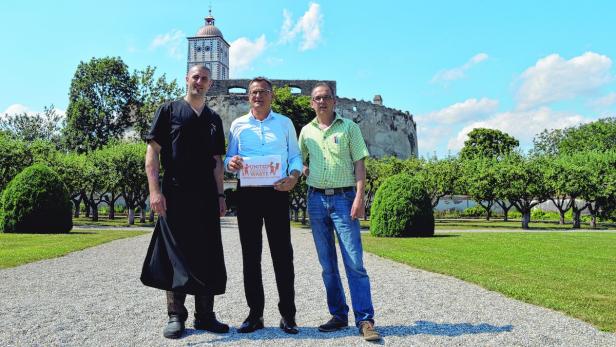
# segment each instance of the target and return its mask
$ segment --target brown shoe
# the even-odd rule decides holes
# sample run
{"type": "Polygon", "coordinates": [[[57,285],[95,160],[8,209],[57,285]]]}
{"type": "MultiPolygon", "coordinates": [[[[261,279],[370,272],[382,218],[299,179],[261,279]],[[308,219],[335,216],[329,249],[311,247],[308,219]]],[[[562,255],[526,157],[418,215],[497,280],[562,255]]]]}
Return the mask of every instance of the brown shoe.
{"type": "Polygon", "coordinates": [[[363,336],[364,340],[367,341],[377,341],[381,339],[381,335],[374,329],[374,326],[372,322],[368,321],[363,321],[359,323],[359,327],[360,335],[363,336]]]}

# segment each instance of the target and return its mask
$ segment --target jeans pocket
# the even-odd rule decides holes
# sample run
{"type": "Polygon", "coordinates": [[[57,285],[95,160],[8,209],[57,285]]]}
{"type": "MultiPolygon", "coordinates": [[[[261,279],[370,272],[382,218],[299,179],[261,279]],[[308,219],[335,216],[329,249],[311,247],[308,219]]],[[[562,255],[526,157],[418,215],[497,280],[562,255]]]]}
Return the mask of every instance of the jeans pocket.
{"type": "Polygon", "coordinates": [[[344,198],[352,202],[355,198],[356,194],[357,193],[354,190],[348,191],[343,192],[343,196],[346,197],[344,198]]]}

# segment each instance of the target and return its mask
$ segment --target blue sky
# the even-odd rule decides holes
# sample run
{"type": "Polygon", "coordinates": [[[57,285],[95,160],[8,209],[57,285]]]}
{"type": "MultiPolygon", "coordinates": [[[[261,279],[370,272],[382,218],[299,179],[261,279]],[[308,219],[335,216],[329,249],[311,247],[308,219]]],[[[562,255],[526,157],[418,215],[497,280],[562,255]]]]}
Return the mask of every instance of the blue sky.
{"type": "Polygon", "coordinates": [[[418,123],[419,155],[457,153],[467,134],[473,127],[488,127],[503,130],[519,139],[523,148],[529,148],[534,135],[545,128],[559,128],[616,115],[616,70],[612,61],[616,58],[614,16],[616,4],[610,1],[519,1],[506,3],[493,1],[328,1],[190,1],[109,1],[104,2],[61,0],[53,2],[23,0],[0,2],[0,41],[4,49],[0,57],[0,113],[36,112],[53,103],[61,112],[67,108],[70,82],[78,64],[93,57],[120,56],[131,70],[155,65],[158,72],[183,82],[186,59],[186,36],[193,36],[202,25],[211,3],[216,25],[230,44],[232,77],[245,78],[263,75],[276,79],[332,79],[337,81],[339,96],[370,100],[380,93],[386,106],[411,112],[418,123]]]}

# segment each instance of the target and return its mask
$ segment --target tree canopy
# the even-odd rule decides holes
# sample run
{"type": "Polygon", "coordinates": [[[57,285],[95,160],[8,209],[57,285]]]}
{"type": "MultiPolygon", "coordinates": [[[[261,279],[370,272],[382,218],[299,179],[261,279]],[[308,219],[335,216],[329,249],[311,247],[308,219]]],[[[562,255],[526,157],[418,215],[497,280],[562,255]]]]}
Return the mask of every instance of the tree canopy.
{"type": "Polygon", "coordinates": [[[513,137],[499,130],[484,128],[475,128],[468,134],[468,138],[465,142],[463,147],[460,152],[460,157],[466,159],[476,157],[486,157],[490,158],[499,157],[506,155],[514,151],[519,145],[519,141],[513,137]]]}
{"type": "Polygon", "coordinates": [[[274,93],[275,97],[272,103],[272,111],[288,116],[293,122],[297,134],[299,135],[301,128],[315,117],[315,113],[310,104],[310,96],[292,94],[290,87],[286,86],[282,88],[278,88],[274,87],[274,93]]]}
{"type": "Polygon", "coordinates": [[[25,112],[17,114],[5,114],[5,116],[0,118],[0,129],[18,139],[25,141],[33,141],[38,139],[43,140],[50,141],[56,144],[60,144],[61,132],[64,125],[64,120],[63,116],[57,113],[53,104],[47,107],[45,105],[43,113],[29,114],[25,112]]]}
{"type": "Polygon", "coordinates": [[[104,58],[93,58],[88,62],[79,64],[71,83],[67,116],[67,123],[64,130],[65,140],[68,148],[81,152],[85,152],[102,147],[114,139],[119,139],[130,124],[130,115],[137,107],[136,92],[136,80],[130,76],[127,65],[119,58],[106,57],[104,58]]]}
{"type": "Polygon", "coordinates": [[[164,102],[180,98],[185,91],[180,87],[175,79],[167,81],[165,73],[157,78],[154,77],[156,71],[155,67],[148,66],[143,70],[139,71],[135,70],[133,74],[137,88],[135,97],[137,101],[137,106],[133,115],[133,120],[132,124],[138,138],[143,140],[149,129],[152,122],[154,112],[164,102]]]}

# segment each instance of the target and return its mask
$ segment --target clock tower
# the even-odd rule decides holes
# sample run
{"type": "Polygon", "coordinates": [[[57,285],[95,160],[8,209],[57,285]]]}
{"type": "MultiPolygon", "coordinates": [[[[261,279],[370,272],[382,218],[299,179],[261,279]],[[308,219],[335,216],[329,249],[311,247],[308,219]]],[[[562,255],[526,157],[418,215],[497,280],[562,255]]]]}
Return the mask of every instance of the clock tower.
{"type": "Polygon", "coordinates": [[[209,14],[205,19],[205,25],[199,29],[194,37],[188,37],[188,48],[187,71],[193,66],[199,64],[204,65],[210,69],[212,79],[217,80],[225,80],[229,79],[229,44],[223,37],[222,33],[214,24],[215,19],[212,15],[210,7],[209,14]]]}

